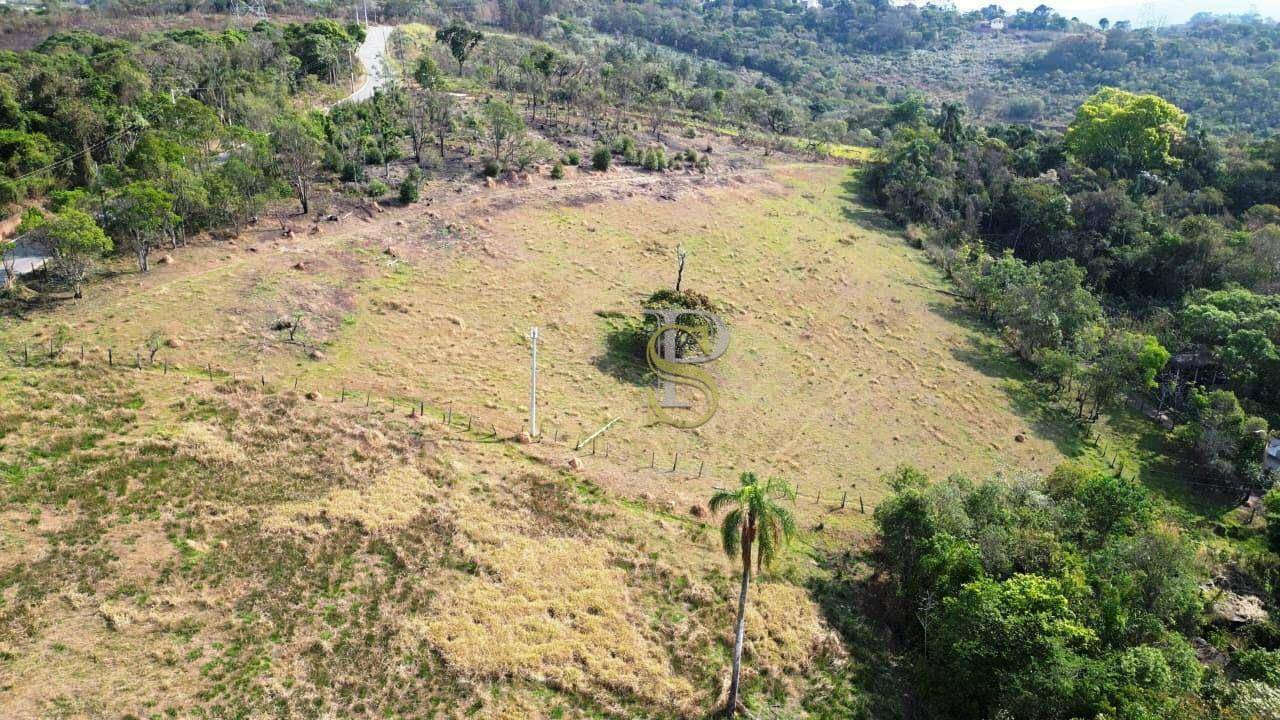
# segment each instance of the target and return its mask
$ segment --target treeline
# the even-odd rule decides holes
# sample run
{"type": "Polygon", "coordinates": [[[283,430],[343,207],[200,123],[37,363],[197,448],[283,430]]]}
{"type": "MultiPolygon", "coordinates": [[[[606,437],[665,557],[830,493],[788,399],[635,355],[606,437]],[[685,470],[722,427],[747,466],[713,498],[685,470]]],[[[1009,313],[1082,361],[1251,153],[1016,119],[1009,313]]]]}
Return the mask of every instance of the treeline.
{"type": "MultiPolygon", "coordinates": [[[[93,258],[116,247],[135,253],[140,270],[147,270],[151,251],[164,243],[176,248],[193,231],[243,224],[269,200],[300,184],[294,130],[303,122],[296,116],[294,95],[354,72],[352,51],[363,38],[363,29],[322,20],[284,26],[261,22],[248,31],[183,30],[156,34],[137,44],[78,31],[57,33],[29,52],[0,54],[0,201],[11,210],[26,208],[18,230],[24,239],[45,246],[53,257],[48,272],[77,291],[93,258]]],[[[15,291],[13,272],[6,272],[7,290],[15,291]]]]}
{"type": "Polygon", "coordinates": [[[1186,132],[1187,115],[1164,99],[1104,88],[1083,105],[1064,135],[1017,126],[977,127],[965,122],[963,108],[949,104],[932,117],[915,102],[892,114],[892,137],[866,178],[870,194],[894,218],[917,225],[911,231],[929,255],[947,271],[977,311],[1000,328],[1011,345],[1085,422],[1132,396],[1146,397],[1181,424],[1171,435],[1200,473],[1231,487],[1265,487],[1261,453],[1269,422],[1280,414],[1280,353],[1280,315],[1273,295],[1280,278],[1280,139],[1226,145],[1202,132],[1186,132]]]}
{"type": "Polygon", "coordinates": [[[1141,484],[1067,463],[1046,477],[998,477],[978,483],[959,476],[933,482],[911,467],[901,467],[889,478],[895,493],[875,510],[879,541],[871,560],[887,591],[895,633],[906,641],[908,666],[930,718],[951,719],[1066,720],[1070,718],[1196,720],[1243,720],[1276,716],[1280,667],[1274,625],[1266,622],[1233,634],[1224,622],[1201,616],[1205,603],[1200,587],[1206,572],[1188,535],[1162,522],[1156,505],[1141,484]]]}
{"type": "Polygon", "coordinates": [[[1252,20],[1200,18],[1187,25],[1158,31],[1147,28],[1134,30],[1123,23],[1061,37],[1046,50],[1027,59],[1019,71],[1022,76],[1044,85],[1049,92],[1075,94],[1090,93],[1098,84],[1139,89],[1161,95],[1196,116],[1200,124],[1211,129],[1241,129],[1264,133],[1280,126],[1280,23],[1252,20]]]}
{"type": "MultiPolygon", "coordinates": [[[[742,120],[762,142],[790,128],[788,115],[770,106],[768,96],[708,63],[698,65],[664,50],[563,33],[556,44],[485,33],[455,20],[428,37],[397,31],[391,44],[392,59],[402,73],[367,102],[339,104],[327,112],[305,107],[326,96],[338,98],[354,80],[354,50],[364,30],[319,20],[280,26],[262,21],[247,31],[182,30],[150,35],[135,43],[78,32],[56,34],[30,52],[0,54],[0,111],[12,126],[0,131],[0,198],[8,213],[23,213],[19,236],[50,251],[47,277],[78,292],[93,260],[108,251],[131,252],[144,272],[156,247],[178,247],[192,233],[221,228],[240,229],[270,206],[284,229],[289,222],[280,200],[293,196],[302,215],[328,213],[329,189],[383,200],[397,185],[401,202],[415,202],[428,172],[523,173],[535,164],[550,163],[552,177],[563,177],[567,165],[588,165],[602,171],[619,161],[651,170],[707,169],[710,155],[696,146],[669,153],[662,134],[679,121],[723,122],[728,115],[742,120]]],[[[8,292],[23,294],[8,271],[8,292]]],[[[12,242],[3,256],[12,269],[12,242]]]]}

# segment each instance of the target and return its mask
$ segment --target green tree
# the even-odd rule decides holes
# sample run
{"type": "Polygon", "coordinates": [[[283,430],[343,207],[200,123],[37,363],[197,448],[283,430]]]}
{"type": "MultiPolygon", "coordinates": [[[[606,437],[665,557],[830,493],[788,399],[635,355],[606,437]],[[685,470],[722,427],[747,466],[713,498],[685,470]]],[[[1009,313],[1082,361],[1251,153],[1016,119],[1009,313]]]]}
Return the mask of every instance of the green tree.
{"type": "Polygon", "coordinates": [[[1069,704],[1081,663],[1076,651],[1094,640],[1094,633],[1077,618],[1067,589],[1061,581],[1032,574],[1020,574],[1004,580],[985,578],[966,584],[957,595],[944,599],[929,644],[932,682],[944,690],[951,703],[951,717],[989,718],[1002,716],[1000,709],[1008,713],[1005,717],[1022,718],[1045,717],[1044,710],[1069,704]]]}
{"type": "Polygon", "coordinates": [[[94,260],[113,249],[113,242],[90,215],[73,207],[67,207],[48,218],[33,207],[26,212],[18,231],[46,248],[54,260],[49,268],[53,274],[63,279],[73,290],[75,297],[81,297],[83,280],[94,260]]]}
{"type": "Polygon", "coordinates": [[[1082,161],[1095,167],[1104,167],[1120,173],[1131,174],[1146,170],[1158,171],[1174,167],[1179,163],[1171,154],[1173,143],[1184,135],[1188,116],[1171,103],[1154,94],[1139,95],[1111,87],[1104,87],[1091,96],[1078,110],[1063,139],[1064,144],[1069,152],[1082,161]]]}
{"type": "Polygon", "coordinates": [[[81,297],[83,281],[93,261],[113,249],[113,242],[89,214],[74,208],[66,208],[53,216],[46,226],[46,236],[49,249],[55,260],[54,271],[65,279],[73,290],[75,297],[81,297]]]}
{"type": "Polygon", "coordinates": [[[1233,391],[1225,390],[1203,391],[1192,388],[1187,401],[1188,421],[1174,429],[1170,438],[1203,472],[1225,483],[1234,485],[1255,484],[1261,482],[1261,465],[1268,425],[1266,419],[1247,415],[1233,391]]]}
{"type": "Polygon", "coordinates": [[[795,490],[790,483],[780,478],[769,478],[762,482],[753,472],[743,472],[737,489],[718,489],[709,500],[709,507],[713,514],[729,508],[721,523],[721,540],[724,551],[730,558],[739,557],[742,565],[732,665],[732,675],[725,717],[734,718],[738,702],[742,649],[744,640],[746,603],[753,562],[758,572],[769,566],[796,533],[796,525],[792,513],[779,502],[795,498],[795,490]]]}
{"type": "Polygon", "coordinates": [[[309,214],[311,193],[315,175],[319,170],[324,151],[320,133],[311,123],[295,116],[286,116],[277,120],[273,126],[271,140],[276,160],[276,170],[293,189],[300,203],[303,214],[309,214]]]}
{"type": "Polygon", "coordinates": [[[446,144],[449,137],[457,128],[454,97],[447,92],[446,78],[438,65],[428,54],[419,59],[413,74],[415,85],[411,90],[409,100],[409,131],[417,163],[422,166],[422,150],[429,137],[434,137],[441,162],[445,160],[446,144]]]}
{"type": "Polygon", "coordinates": [[[462,74],[465,62],[471,52],[484,38],[483,34],[460,22],[455,21],[447,27],[438,29],[436,33],[436,41],[447,45],[452,56],[458,64],[458,73],[462,74]]]}
{"type": "Polygon", "coordinates": [[[1280,552],[1280,484],[1267,492],[1263,499],[1264,515],[1266,522],[1266,529],[1269,545],[1273,551],[1280,552]]]}
{"type": "Polygon", "coordinates": [[[447,84],[447,80],[445,74],[431,55],[423,53],[414,67],[413,78],[422,88],[429,90],[443,90],[447,84]]]}
{"type": "Polygon", "coordinates": [[[1010,342],[1022,357],[1030,360],[1042,349],[1070,348],[1083,338],[1085,330],[1095,326],[1101,316],[1101,307],[1091,292],[1083,286],[1084,271],[1069,259],[1031,264],[1023,278],[1009,284],[993,299],[996,318],[1003,327],[1010,342]]]}
{"type": "Polygon", "coordinates": [[[481,119],[481,127],[485,146],[488,152],[488,159],[501,168],[507,166],[525,138],[525,124],[519,114],[507,103],[498,99],[489,99],[482,108],[481,119]]]}
{"type": "Polygon", "coordinates": [[[149,254],[161,238],[172,234],[179,218],[173,210],[174,196],[152,181],[136,181],[123,187],[112,200],[109,211],[112,224],[127,236],[135,253],[140,271],[145,272],[149,271],[149,254]]]}

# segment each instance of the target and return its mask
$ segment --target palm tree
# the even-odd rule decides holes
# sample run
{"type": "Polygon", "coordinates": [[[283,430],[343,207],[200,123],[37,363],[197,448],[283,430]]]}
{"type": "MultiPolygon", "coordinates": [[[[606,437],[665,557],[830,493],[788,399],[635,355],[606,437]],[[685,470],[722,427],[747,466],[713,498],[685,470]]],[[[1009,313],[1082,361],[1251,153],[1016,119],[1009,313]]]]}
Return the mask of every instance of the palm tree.
{"type": "Polygon", "coordinates": [[[795,488],[784,479],[772,477],[763,482],[752,472],[743,472],[740,476],[740,487],[734,490],[717,489],[709,501],[709,509],[716,514],[723,508],[732,507],[721,523],[721,536],[723,549],[730,558],[740,555],[743,566],[736,625],[732,667],[732,676],[728,699],[726,717],[731,720],[735,715],[738,698],[742,649],[744,640],[746,599],[752,571],[752,551],[755,546],[755,561],[757,573],[772,564],[778,552],[795,534],[796,526],[792,512],[777,502],[783,499],[795,500],[795,488]]]}

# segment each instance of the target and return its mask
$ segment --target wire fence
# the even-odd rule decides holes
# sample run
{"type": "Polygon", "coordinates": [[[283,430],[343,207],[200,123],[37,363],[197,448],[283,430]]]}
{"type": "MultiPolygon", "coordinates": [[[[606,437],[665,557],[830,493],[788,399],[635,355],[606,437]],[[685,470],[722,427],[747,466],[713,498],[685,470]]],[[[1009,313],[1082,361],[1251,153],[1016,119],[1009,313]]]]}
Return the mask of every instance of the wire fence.
{"type": "MultiPolygon", "coordinates": [[[[642,448],[616,435],[615,420],[599,428],[575,424],[553,414],[543,416],[539,433],[534,437],[526,419],[514,420],[496,408],[479,411],[454,398],[424,395],[420,390],[375,390],[352,380],[338,379],[322,387],[317,379],[301,375],[270,377],[261,369],[228,369],[209,362],[173,362],[171,348],[149,347],[118,353],[114,347],[91,349],[53,336],[47,341],[8,346],[4,354],[12,364],[30,367],[45,365],[96,364],[105,368],[179,375],[212,383],[231,382],[269,393],[287,389],[316,402],[328,401],[341,406],[362,406],[369,411],[389,409],[415,419],[440,421],[442,430],[466,433],[475,439],[496,442],[506,441],[563,447],[575,458],[599,457],[636,471],[699,480],[716,471],[705,455],[674,448],[642,448]]],[[[1227,494],[1239,494],[1247,501],[1249,490],[1225,484],[1220,478],[1192,469],[1171,470],[1140,463],[1123,444],[1086,427],[1084,437],[1116,477],[1129,480],[1154,479],[1227,494]]],[[[821,514],[843,512],[870,514],[875,508],[853,483],[847,488],[819,487],[810,491],[809,483],[796,483],[795,506],[810,505],[821,514]]]]}
{"type": "MultiPolygon", "coordinates": [[[[510,414],[494,409],[478,410],[455,398],[426,395],[419,390],[375,390],[367,384],[341,378],[324,381],[304,375],[271,375],[263,369],[230,368],[202,360],[174,361],[171,347],[133,348],[120,353],[115,347],[91,347],[52,337],[47,341],[6,346],[4,355],[12,365],[32,368],[95,366],[109,371],[144,372],[215,385],[228,384],[265,393],[288,391],[321,405],[328,404],[377,412],[391,412],[422,421],[438,422],[442,431],[468,435],[477,441],[508,442],[564,448],[580,463],[583,459],[596,456],[634,471],[690,479],[705,479],[716,471],[706,455],[675,448],[639,447],[616,435],[616,420],[596,429],[551,414],[542,416],[538,436],[531,435],[527,419],[513,420],[510,414]]],[[[821,489],[807,494],[799,484],[793,502],[796,506],[811,505],[820,513],[846,512],[869,513],[875,508],[860,494],[842,490],[821,489]]]]}

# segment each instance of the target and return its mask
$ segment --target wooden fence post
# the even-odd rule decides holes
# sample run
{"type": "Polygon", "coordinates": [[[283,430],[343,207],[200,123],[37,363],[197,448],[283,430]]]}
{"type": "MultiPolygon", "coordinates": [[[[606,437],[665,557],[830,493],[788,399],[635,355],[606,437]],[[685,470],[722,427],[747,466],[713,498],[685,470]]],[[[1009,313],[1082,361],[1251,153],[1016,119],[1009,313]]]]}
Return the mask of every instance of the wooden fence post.
{"type": "Polygon", "coordinates": [[[673,462],[671,472],[675,472],[677,468],[678,464],[679,455],[678,451],[674,453],[673,462]]]}
{"type": "Polygon", "coordinates": [[[865,507],[863,499],[861,495],[859,495],[859,499],[860,511],[861,514],[865,514],[865,507]]]}
{"type": "Polygon", "coordinates": [[[845,509],[847,500],[847,491],[843,491],[841,501],[840,507],[842,510],[845,509]]]}

